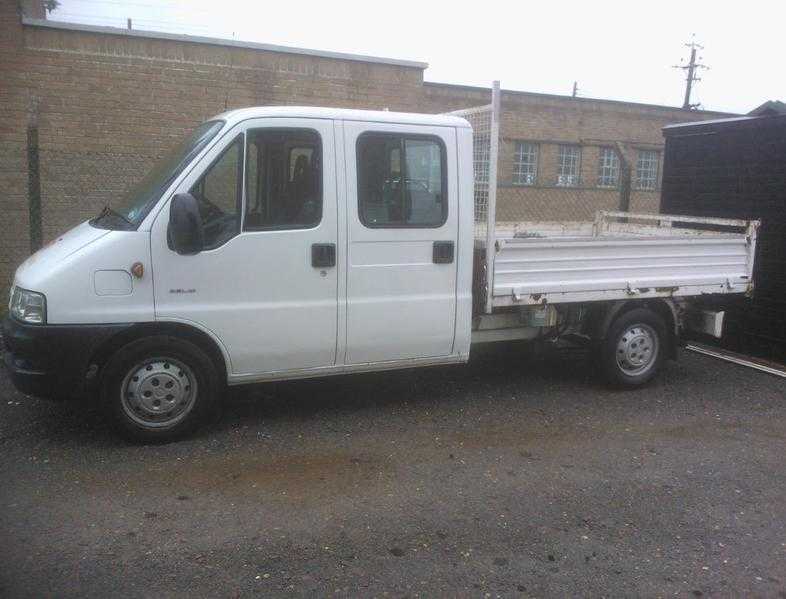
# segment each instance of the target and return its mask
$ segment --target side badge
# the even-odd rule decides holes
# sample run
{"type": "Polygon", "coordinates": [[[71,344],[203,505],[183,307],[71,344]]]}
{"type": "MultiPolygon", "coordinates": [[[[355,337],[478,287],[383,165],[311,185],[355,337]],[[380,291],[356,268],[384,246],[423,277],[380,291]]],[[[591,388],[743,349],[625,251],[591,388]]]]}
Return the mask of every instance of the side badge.
{"type": "Polygon", "coordinates": [[[133,276],[139,279],[143,278],[144,272],[144,265],[140,262],[136,262],[132,265],[130,270],[133,276]]]}

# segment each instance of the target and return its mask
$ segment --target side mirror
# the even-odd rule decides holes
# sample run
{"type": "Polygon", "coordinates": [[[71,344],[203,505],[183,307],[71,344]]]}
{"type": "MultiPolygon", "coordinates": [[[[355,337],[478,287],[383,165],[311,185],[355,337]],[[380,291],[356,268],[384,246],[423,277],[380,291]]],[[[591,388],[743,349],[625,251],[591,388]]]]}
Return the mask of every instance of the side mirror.
{"type": "Polygon", "coordinates": [[[171,200],[167,236],[167,240],[169,248],[181,255],[192,255],[200,252],[204,246],[204,233],[201,219],[196,199],[189,193],[182,193],[174,196],[171,200]]]}

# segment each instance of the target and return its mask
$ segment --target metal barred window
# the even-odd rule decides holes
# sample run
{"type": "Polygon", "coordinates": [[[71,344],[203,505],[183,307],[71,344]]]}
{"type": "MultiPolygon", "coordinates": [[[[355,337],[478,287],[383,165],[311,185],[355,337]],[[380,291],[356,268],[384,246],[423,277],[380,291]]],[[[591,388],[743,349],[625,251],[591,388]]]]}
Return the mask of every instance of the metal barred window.
{"type": "Polygon", "coordinates": [[[614,148],[605,147],[600,149],[598,183],[598,187],[617,187],[619,179],[619,157],[614,148]]]}
{"type": "Polygon", "coordinates": [[[657,186],[659,159],[659,152],[650,150],[639,150],[638,154],[636,170],[636,188],[640,190],[654,190],[657,186]]]}
{"type": "Polygon", "coordinates": [[[522,142],[516,142],[514,160],[513,184],[518,185],[534,185],[537,180],[537,172],[538,148],[537,144],[522,142]]]}
{"type": "Polygon", "coordinates": [[[558,168],[556,185],[561,186],[578,186],[579,182],[580,162],[581,150],[579,146],[569,145],[560,145],[558,148],[558,168]]]}

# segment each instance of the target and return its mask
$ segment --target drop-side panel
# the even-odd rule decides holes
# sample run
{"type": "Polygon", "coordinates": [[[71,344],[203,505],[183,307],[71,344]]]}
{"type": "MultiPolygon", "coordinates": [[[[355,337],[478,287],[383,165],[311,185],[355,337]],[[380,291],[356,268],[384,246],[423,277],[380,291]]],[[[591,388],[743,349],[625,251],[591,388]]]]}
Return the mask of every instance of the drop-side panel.
{"type": "Polygon", "coordinates": [[[551,302],[563,302],[617,299],[635,296],[696,295],[706,293],[741,293],[750,289],[756,235],[747,230],[741,233],[673,229],[654,235],[652,227],[641,227],[641,235],[634,235],[635,227],[626,224],[624,233],[607,230],[601,235],[584,234],[572,235],[566,230],[561,236],[550,230],[540,236],[530,228],[527,232],[498,239],[494,270],[493,293],[495,306],[551,302]]]}

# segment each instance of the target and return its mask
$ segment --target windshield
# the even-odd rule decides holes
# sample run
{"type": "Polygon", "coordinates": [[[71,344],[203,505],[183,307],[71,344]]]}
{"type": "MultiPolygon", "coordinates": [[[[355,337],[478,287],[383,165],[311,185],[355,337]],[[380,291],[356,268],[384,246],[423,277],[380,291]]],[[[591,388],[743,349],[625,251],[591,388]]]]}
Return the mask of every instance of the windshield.
{"type": "Polygon", "coordinates": [[[195,129],[188,137],[157,163],[155,167],[140,181],[124,194],[110,200],[99,215],[90,222],[95,226],[112,229],[135,229],[172,182],[194,158],[216,135],[224,125],[224,121],[207,121],[195,129]]]}

